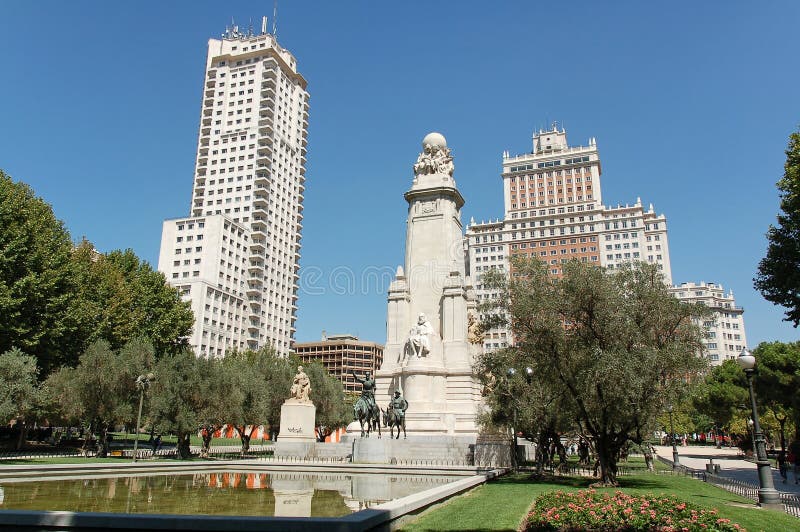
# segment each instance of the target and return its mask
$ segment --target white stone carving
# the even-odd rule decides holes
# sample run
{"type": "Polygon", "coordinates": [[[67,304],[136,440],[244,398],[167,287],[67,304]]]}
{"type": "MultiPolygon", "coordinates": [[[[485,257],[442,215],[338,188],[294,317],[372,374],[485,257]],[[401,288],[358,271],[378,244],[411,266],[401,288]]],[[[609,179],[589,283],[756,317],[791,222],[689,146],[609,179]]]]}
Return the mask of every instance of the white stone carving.
{"type": "Polygon", "coordinates": [[[420,313],[416,324],[411,328],[408,339],[406,343],[406,350],[408,356],[425,357],[430,353],[431,345],[430,335],[435,334],[435,330],[427,319],[424,313],[420,313]]]}
{"type": "Polygon", "coordinates": [[[422,145],[423,149],[413,167],[415,176],[434,174],[440,174],[452,177],[454,172],[454,165],[450,150],[446,144],[445,138],[440,134],[434,132],[424,137],[422,145]]]}
{"type": "Polygon", "coordinates": [[[310,380],[304,371],[302,366],[298,366],[297,374],[295,376],[290,391],[293,400],[300,402],[309,403],[311,402],[309,396],[311,388],[310,384],[310,380]]]}

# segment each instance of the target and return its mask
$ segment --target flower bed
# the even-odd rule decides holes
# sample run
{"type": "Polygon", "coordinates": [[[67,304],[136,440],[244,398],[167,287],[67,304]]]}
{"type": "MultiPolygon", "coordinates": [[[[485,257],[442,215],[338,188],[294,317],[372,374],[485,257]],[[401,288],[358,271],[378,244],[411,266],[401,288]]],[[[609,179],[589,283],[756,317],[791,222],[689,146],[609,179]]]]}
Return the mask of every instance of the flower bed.
{"type": "Polygon", "coordinates": [[[716,510],[707,510],[670,496],[631,496],[617,490],[614,494],[599,493],[595,490],[583,490],[575,492],[549,492],[537,498],[527,520],[526,531],[604,531],[652,531],[669,532],[720,531],[745,531],[741,526],[719,516],[716,510]]]}

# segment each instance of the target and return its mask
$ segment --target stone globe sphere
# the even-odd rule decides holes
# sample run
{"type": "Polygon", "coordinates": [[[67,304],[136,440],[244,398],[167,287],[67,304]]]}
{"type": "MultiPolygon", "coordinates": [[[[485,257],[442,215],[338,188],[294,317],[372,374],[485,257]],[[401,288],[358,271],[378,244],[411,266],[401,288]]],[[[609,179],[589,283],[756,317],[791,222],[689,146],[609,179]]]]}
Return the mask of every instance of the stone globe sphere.
{"type": "Polygon", "coordinates": [[[422,142],[423,149],[427,145],[429,145],[440,148],[446,148],[447,146],[445,137],[441,134],[437,132],[431,132],[425,136],[422,142]]]}

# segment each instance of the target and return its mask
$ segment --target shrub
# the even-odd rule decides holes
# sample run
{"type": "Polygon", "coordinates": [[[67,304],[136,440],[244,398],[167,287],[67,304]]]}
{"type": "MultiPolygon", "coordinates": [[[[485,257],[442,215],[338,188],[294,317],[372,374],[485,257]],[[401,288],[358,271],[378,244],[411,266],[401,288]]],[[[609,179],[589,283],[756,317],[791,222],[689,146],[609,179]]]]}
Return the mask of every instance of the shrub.
{"type": "Polygon", "coordinates": [[[671,532],[718,531],[722,532],[745,531],[742,527],[728,519],[720,518],[716,509],[707,510],[673,497],[662,495],[631,496],[617,490],[613,495],[608,493],[597,493],[595,489],[567,493],[560,491],[546,493],[537,498],[527,520],[526,531],[557,531],[561,532],[584,531],[608,532],[613,531],[648,531],[671,532]]]}

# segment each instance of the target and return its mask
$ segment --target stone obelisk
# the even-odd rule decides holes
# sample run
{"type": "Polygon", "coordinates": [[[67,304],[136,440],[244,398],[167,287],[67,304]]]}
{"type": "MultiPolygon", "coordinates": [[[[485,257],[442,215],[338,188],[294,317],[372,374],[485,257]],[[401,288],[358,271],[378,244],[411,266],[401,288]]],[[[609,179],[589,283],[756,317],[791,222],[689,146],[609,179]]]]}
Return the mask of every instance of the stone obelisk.
{"type": "Polygon", "coordinates": [[[405,257],[405,268],[399,267],[388,292],[387,335],[383,364],[376,374],[376,401],[383,407],[395,390],[400,390],[410,405],[406,414],[406,424],[409,435],[441,435],[475,437],[477,433],[476,414],[481,403],[480,388],[472,373],[472,366],[477,347],[468,341],[469,313],[475,314],[476,303],[470,281],[466,276],[461,214],[464,201],[453,178],[454,169],[453,160],[443,135],[433,132],[423,139],[422,150],[414,167],[414,178],[411,188],[404,196],[409,205],[408,212],[405,257]]]}

